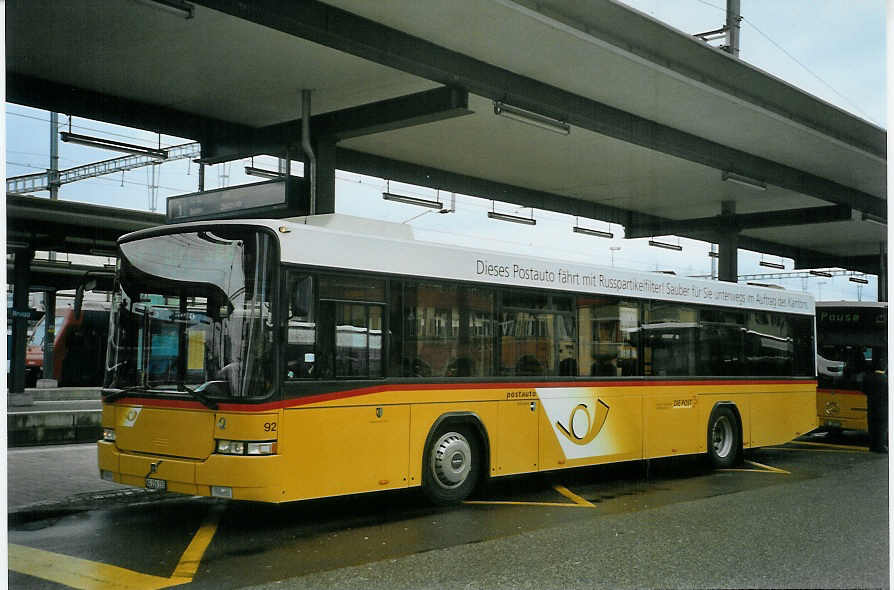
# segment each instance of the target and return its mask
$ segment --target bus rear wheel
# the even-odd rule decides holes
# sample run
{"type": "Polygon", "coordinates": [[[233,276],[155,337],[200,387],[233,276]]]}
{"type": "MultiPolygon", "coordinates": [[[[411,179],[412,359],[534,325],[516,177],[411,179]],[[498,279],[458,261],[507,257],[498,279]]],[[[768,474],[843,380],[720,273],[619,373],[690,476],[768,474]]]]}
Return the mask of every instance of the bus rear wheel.
{"type": "Polygon", "coordinates": [[[707,435],[707,446],[708,456],[713,467],[719,469],[732,467],[738,462],[741,445],[741,436],[737,420],[732,410],[728,407],[720,406],[713,410],[708,422],[707,435]]]}
{"type": "Polygon", "coordinates": [[[480,452],[478,438],[465,425],[448,425],[438,429],[425,452],[424,459],[422,485],[425,495],[434,503],[443,505],[457,503],[467,498],[473,491],[480,476],[480,452]]]}

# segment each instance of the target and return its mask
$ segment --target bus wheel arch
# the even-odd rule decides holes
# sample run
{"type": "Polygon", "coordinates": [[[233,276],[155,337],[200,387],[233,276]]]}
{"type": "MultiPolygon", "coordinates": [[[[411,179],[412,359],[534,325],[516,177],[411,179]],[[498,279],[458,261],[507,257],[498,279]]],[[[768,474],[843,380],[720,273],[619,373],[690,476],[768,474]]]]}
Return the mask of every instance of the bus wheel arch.
{"type": "Polygon", "coordinates": [[[452,412],[440,416],[431,427],[425,442],[422,460],[422,487],[425,494],[433,503],[444,505],[457,503],[467,498],[488,474],[490,461],[490,444],[486,429],[478,416],[472,412],[452,412]]]}
{"type": "Polygon", "coordinates": [[[743,444],[742,421],[738,409],[734,403],[728,402],[719,402],[714,405],[707,421],[706,436],[708,459],[713,467],[719,469],[731,468],[740,462],[743,454],[743,444]]]}

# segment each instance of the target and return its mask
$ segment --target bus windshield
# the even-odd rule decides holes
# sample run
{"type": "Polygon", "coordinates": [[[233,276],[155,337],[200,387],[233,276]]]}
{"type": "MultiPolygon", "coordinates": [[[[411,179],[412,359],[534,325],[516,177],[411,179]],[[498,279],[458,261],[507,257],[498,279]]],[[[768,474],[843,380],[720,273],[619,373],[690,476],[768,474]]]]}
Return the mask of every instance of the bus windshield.
{"type": "Polygon", "coordinates": [[[156,236],[122,243],[117,285],[113,300],[106,380],[106,388],[167,392],[198,392],[203,397],[231,400],[268,397],[274,390],[273,284],[276,255],[274,240],[268,235],[256,230],[219,226],[205,230],[156,236]]]}

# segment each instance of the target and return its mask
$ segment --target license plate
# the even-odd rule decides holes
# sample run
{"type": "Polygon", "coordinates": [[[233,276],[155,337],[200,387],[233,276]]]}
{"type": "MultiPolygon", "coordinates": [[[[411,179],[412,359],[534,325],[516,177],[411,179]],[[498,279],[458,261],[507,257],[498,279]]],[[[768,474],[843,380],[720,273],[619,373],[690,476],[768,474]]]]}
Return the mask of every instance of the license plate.
{"type": "Polygon", "coordinates": [[[166,490],[166,481],[164,480],[150,478],[146,478],[146,488],[153,490],[166,490]]]}

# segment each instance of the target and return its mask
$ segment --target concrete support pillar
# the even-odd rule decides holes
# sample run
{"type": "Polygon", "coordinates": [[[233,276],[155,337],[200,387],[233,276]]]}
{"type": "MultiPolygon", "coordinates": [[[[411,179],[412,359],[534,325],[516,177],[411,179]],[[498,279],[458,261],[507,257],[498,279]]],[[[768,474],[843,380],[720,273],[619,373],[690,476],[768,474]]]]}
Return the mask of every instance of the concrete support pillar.
{"type": "MultiPolygon", "coordinates": [[[[336,141],[334,137],[320,137],[312,142],[316,160],[316,209],[315,214],[335,213],[335,163],[336,141]]],[[[309,172],[310,168],[305,161],[305,170],[309,172]]]]}
{"type": "Polygon", "coordinates": [[[16,406],[33,405],[33,395],[25,392],[25,356],[28,321],[30,317],[29,303],[30,263],[34,252],[29,249],[20,249],[15,251],[13,277],[14,290],[13,297],[13,312],[11,364],[9,399],[9,405],[16,406]]]}
{"type": "Polygon", "coordinates": [[[37,382],[37,388],[53,388],[59,386],[54,374],[54,359],[55,329],[55,317],[56,295],[55,291],[46,291],[44,295],[45,314],[44,319],[45,333],[43,355],[43,378],[37,382]]]}
{"type": "MultiPolygon", "coordinates": [[[[730,225],[727,230],[719,234],[717,243],[719,248],[718,257],[718,280],[723,281],[737,283],[737,267],[738,230],[730,225]]],[[[723,201],[721,215],[731,217],[735,214],[735,201],[723,201]]]]}
{"type": "Polygon", "coordinates": [[[880,256],[878,282],[878,302],[888,302],[887,287],[887,242],[880,242],[880,256]]]}

